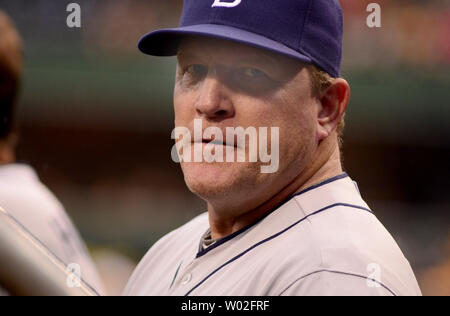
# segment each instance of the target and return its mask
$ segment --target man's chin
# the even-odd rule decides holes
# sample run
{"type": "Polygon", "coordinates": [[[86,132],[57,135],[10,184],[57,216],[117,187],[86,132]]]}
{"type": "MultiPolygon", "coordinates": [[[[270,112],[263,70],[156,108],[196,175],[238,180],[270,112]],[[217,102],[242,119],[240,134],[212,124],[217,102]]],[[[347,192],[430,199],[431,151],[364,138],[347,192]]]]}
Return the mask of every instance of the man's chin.
{"type": "Polygon", "coordinates": [[[185,181],[190,191],[205,200],[221,199],[227,196],[232,195],[234,191],[239,190],[240,187],[245,186],[245,182],[249,181],[251,177],[248,168],[242,165],[236,165],[236,163],[187,163],[182,166],[185,181]]]}

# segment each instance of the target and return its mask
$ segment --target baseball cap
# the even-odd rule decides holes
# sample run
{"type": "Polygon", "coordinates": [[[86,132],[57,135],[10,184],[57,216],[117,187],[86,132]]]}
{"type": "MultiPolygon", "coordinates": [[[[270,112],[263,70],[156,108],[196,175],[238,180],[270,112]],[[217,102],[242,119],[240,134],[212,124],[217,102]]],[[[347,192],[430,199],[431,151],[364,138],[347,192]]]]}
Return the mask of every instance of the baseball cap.
{"type": "Polygon", "coordinates": [[[343,18],[342,9],[337,0],[193,0],[184,0],[183,9],[179,27],[157,30],[145,35],[139,42],[138,47],[144,53],[156,56],[173,56],[177,54],[178,45],[183,37],[191,35],[219,38],[238,42],[278,53],[295,58],[303,62],[311,63],[335,77],[339,77],[342,57],[343,18]]]}

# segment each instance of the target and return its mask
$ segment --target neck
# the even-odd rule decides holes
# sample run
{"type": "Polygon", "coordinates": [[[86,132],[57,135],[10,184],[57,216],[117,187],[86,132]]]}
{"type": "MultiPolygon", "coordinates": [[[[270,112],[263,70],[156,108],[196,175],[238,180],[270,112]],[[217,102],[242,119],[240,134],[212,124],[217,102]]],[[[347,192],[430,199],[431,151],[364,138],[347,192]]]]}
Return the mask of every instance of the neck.
{"type": "Polygon", "coordinates": [[[300,176],[298,181],[299,187],[293,194],[297,193],[311,186],[319,183],[332,177],[342,174],[343,172],[340,155],[340,150],[337,141],[332,141],[335,138],[329,137],[320,144],[318,152],[320,151],[319,155],[314,159],[310,167],[300,176]]]}
{"type": "Polygon", "coordinates": [[[209,219],[212,238],[216,239],[225,237],[253,223],[274,209],[278,205],[291,196],[313,185],[343,173],[341,165],[339,148],[336,141],[332,141],[333,137],[329,137],[321,142],[310,164],[292,181],[280,190],[274,195],[270,197],[257,207],[246,212],[236,217],[225,218],[217,216],[213,206],[208,203],[209,219]]]}

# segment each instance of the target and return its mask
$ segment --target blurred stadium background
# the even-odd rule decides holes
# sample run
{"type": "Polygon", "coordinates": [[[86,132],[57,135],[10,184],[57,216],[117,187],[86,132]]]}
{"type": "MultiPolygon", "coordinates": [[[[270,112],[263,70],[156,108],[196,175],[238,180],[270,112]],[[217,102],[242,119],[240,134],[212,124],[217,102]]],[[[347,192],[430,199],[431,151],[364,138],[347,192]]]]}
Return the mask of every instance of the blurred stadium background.
{"type": "MultiPolygon", "coordinates": [[[[61,200],[87,242],[111,293],[118,295],[134,265],[154,242],[167,232],[181,225],[206,208],[203,203],[186,189],[179,166],[170,160],[171,139],[170,134],[173,127],[172,90],[175,65],[175,58],[150,58],[139,53],[136,44],[141,35],[153,29],[177,25],[182,5],[182,0],[98,0],[78,0],[82,10],[82,28],[69,29],[66,25],[66,5],[72,1],[46,0],[0,0],[0,8],[11,16],[24,39],[26,55],[26,71],[17,115],[20,131],[19,160],[35,167],[41,178],[61,200]]],[[[352,86],[352,98],[347,117],[344,152],[345,169],[358,184],[363,196],[400,245],[415,271],[424,295],[450,295],[450,103],[450,1],[446,0],[341,0],[345,13],[345,41],[343,75],[352,86]],[[366,7],[369,2],[378,2],[382,8],[382,28],[369,29],[366,25],[366,7]]]]}

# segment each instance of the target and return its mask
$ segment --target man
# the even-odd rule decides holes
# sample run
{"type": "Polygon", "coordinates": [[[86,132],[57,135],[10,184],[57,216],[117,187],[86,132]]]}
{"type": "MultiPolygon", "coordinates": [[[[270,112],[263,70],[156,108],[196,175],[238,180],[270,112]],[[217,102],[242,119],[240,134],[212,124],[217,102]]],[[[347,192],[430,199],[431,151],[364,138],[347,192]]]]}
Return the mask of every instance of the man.
{"type": "Polygon", "coordinates": [[[0,11],[0,206],[19,222],[59,259],[66,264],[79,264],[82,279],[92,286],[99,293],[103,292],[102,286],[94,265],[88,254],[84,244],[60,202],[56,198],[39,180],[34,170],[28,165],[15,163],[15,156],[14,149],[16,141],[13,124],[14,105],[20,82],[23,61],[21,40],[11,21],[4,13],[0,11]]]}
{"type": "Polygon", "coordinates": [[[341,8],[337,0],[269,0],[253,1],[185,0],[180,28],[152,32],[141,40],[139,47],[144,53],[161,56],[177,55],[178,63],[174,94],[175,126],[192,132],[199,120],[205,130],[214,126],[223,132],[230,127],[254,128],[275,127],[279,129],[279,140],[258,135],[269,142],[268,147],[279,152],[279,166],[273,173],[261,173],[262,160],[249,161],[251,147],[237,147],[234,136],[221,139],[206,135],[184,144],[179,152],[183,172],[188,188],[207,202],[208,211],[163,238],[152,247],[136,269],[125,291],[126,295],[399,295],[421,295],[420,290],[410,266],[395,242],[361,197],[356,185],[342,169],[339,146],[345,111],[349,101],[350,89],[348,83],[339,76],[341,61],[343,25],[341,8]],[[213,146],[215,151],[234,151],[237,155],[244,153],[246,162],[210,162],[187,159],[199,143],[204,153],[213,146]]]}

